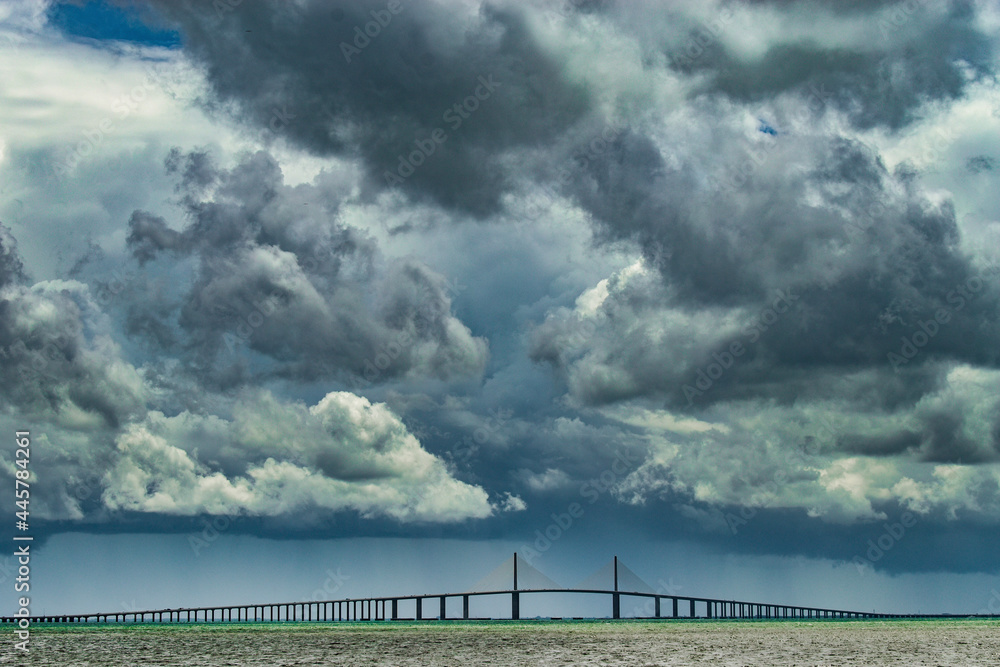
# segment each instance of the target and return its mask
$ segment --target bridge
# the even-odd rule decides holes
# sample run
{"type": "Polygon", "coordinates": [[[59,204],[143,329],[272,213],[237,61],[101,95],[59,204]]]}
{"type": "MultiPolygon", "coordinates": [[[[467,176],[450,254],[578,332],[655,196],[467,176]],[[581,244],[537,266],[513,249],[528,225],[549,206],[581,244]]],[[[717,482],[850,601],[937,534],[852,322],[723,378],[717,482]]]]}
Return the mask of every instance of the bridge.
{"type": "Polygon", "coordinates": [[[502,620],[470,616],[470,600],[479,597],[510,597],[510,620],[519,620],[521,596],[545,594],[559,594],[607,596],[611,601],[610,618],[620,619],[622,598],[642,600],[652,615],[631,617],[651,619],[865,619],[917,617],[913,615],[890,614],[739,600],[675,595],[667,591],[655,591],[616,558],[576,588],[561,588],[515,553],[472,590],[460,593],[425,594],[328,600],[158,609],[135,611],[19,617],[13,616],[0,617],[1,625],[17,624],[26,619],[31,624],[177,623],[316,622],[431,620],[502,620]],[[506,577],[512,564],[513,584],[511,588],[498,587],[492,583],[498,573],[506,577]],[[462,616],[448,615],[448,600],[462,600],[462,616]],[[612,580],[610,588],[597,586],[593,581],[605,576],[612,580]],[[414,609],[414,616],[401,615],[402,602],[414,609]],[[524,573],[535,580],[535,585],[524,586],[524,573]]]}

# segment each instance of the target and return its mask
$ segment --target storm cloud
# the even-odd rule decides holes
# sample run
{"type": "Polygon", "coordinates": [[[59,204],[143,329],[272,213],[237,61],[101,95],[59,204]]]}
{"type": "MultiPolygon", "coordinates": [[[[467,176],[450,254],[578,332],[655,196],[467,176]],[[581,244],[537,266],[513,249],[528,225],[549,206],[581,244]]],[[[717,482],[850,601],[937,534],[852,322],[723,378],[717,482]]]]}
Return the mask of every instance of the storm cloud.
{"type": "MultiPolygon", "coordinates": [[[[672,3],[577,0],[390,2],[144,0],[170,45],[109,45],[45,27],[52,12],[22,12],[25,49],[49,39],[98,71],[88,82],[115,72],[129,82],[64,136],[52,138],[12,92],[10,124],[26,138],[0,137],[0,168],[17,198],[0,192],[0,342],[5,356],[0,399],[9,416],[46,423],[64,444],[40,464],[54,479],[48,517],[90,525],[222,515],[244,515],[317,525],[348,514],[364,525],[441,525],[521,540],[569,503],[593,496],[594,510],[653,538],[666,531],[706,544],[728,532],[740,510],[791,528],[731,549],[795,555],[809,551],[795,530],[826,532],[831,555],[845,557],[835,541],[906,510],[936,530],[969,536],[1000,519],[1000,278],[996,189],[1000,105],[996,87],[1000,18],[994,3],[969,0],[846,2],[779,0],[672,3]],[[145,84],[153,90],[124,117],[107,110],[145,84]],[[57,167],[67,145],[79,154],[73,169],[57,167]]],[[[936,568],[935,554],[914,549],[903,568],[936,568]]],[[[39,49],[20,61],[58,75],[39,49]]],[[[948,562],[986,568],[986,552],[948,562]]],[[[76,112],[51,101],[47,113],[72,121],[76,112]]]]}

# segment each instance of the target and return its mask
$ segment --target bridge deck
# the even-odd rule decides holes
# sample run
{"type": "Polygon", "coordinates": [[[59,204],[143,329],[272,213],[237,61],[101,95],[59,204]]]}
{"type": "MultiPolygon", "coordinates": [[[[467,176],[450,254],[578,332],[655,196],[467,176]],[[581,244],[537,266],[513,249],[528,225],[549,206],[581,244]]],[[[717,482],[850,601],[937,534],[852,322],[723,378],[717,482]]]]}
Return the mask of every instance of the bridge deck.
{"type": "MultiPolygon", "coordinates": [[[[23,627],[39,623],[196,623],[313,621],[324,622],[414,620],[474,620],[470,615],[470,598],[484,596],[510,596],[511,619],[520,619],[520,600],[522,595],[541,594],[581,594],[610,596],[612,601],[611,618],[620,619],[622,596],[653,599],[654,615],[642,618],[659,619],[808,619],[957,618],[951,615],[904,615],[690,596],[681,596],[650,592],[621,590],[618,556],[605,567],[612,567],[613,588],[526,588],[518,584],[518,567],[542,576],[545,581],[551,582],[516,553],[495,571],[499,571],[511,563],[512,585],[510,589],[326,600],[161,609],[82,614],[0,617],[0,624],[19,624],[23,627]],[[400,601],[415,601],[414,619],[405,619],[398,614],[400,601]],[[447,616],[447,600],[462,598],[462,616],[447,616]],[[425,601],[438,599],[437,614],[425,615],[425,601]],[[664,601],[669,603],[668,611],[662,608],[664,601]]],[[[624,573],[636,578],[628,567],[622,566],[624,573]]],[[[499,585],[494,583],[480,583],[484,587],[499,585]]],[[[638,585],[649,586],[640,580],[638,585]]]]}
{"type": "MultiPolygon", "coordinates": [[[[48,616],[0,617],[0,624],[15,624],[26,618],[31,623],[106,623],[257,622],[308,621],[329,622],[383,620],[403,620],[398,613],[399,601],[416,601],[416,615],[409,620],[472,620],[469,615],[469,599],[473,597],[507,595],[512,599],[512,619],[519,618],[519,596],[534,594],[582,594],[611,596],[613,601],[612,618],[620,618],[620,597],[651,598],[655,604],[655,615],[642,618],[659,619],[798,619],[843,618],[862,619],[885,618],[914,618],[918,616],[815,607],[698,597],[669,595],[637,591],[547,588],[543,589],[519,589],[433,594],[423,594],[329,600],[157,609],[48,616]],[[463,616],[450,618],[446,613],[446,600],[456,598],[463,599],[463,616]],[[438,614],[429,616],[424,614],[425,600],[439,600],[438,614]],[[669,602],[669,608],[661,613],[663,601],[669,602]]],[[[919,615],[919,617],[951,617],[947,615],[919,615]]]]}

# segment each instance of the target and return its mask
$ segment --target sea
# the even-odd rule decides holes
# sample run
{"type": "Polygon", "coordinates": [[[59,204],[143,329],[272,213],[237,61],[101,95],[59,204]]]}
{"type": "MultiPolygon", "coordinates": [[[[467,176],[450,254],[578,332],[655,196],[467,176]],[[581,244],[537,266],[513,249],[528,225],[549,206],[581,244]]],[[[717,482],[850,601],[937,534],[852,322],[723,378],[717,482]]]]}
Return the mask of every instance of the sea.
{"type": "Polygon", "coordinates": [[[724,620],[656,621],[628,620],[451,622],[283,623],[33,627],[27,652],[15,649],[16,634],[8,628],[0,652],[0,662],[5,664],[62,666],[269,666],[341,665],[434,666],[655,666],[710,665],[717,667],[760,665],[775,666],[975,666],[1000,665],[1000,619],[887,620],[747,621],[724,620]]]}

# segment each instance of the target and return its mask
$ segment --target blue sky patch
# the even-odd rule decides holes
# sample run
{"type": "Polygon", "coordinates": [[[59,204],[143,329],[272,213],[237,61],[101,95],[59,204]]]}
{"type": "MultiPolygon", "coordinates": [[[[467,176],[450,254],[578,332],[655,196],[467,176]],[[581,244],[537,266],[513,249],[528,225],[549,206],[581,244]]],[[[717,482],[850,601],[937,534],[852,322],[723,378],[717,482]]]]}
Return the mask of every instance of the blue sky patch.
{"type": "Polygon", "coordinates": [[[146,45],[172,48],[180,47],[180,33],[150,24],[156,19],[149,10],[141,11],[135,8],[125,8],[112,5],[106,2],[91,0],[82,4],[70,3],[55,3],[48,10],[48,22],[69,37],[92,39],[104,41],[126,41],[146,45]]]}
{"type": "Polygon", "coordinates": [[[760,124],[758,129],[760,132],[774,136],[778,136],[778,131],[772,126],[768,123],[762,119],[759,119],[760,124]]]}

